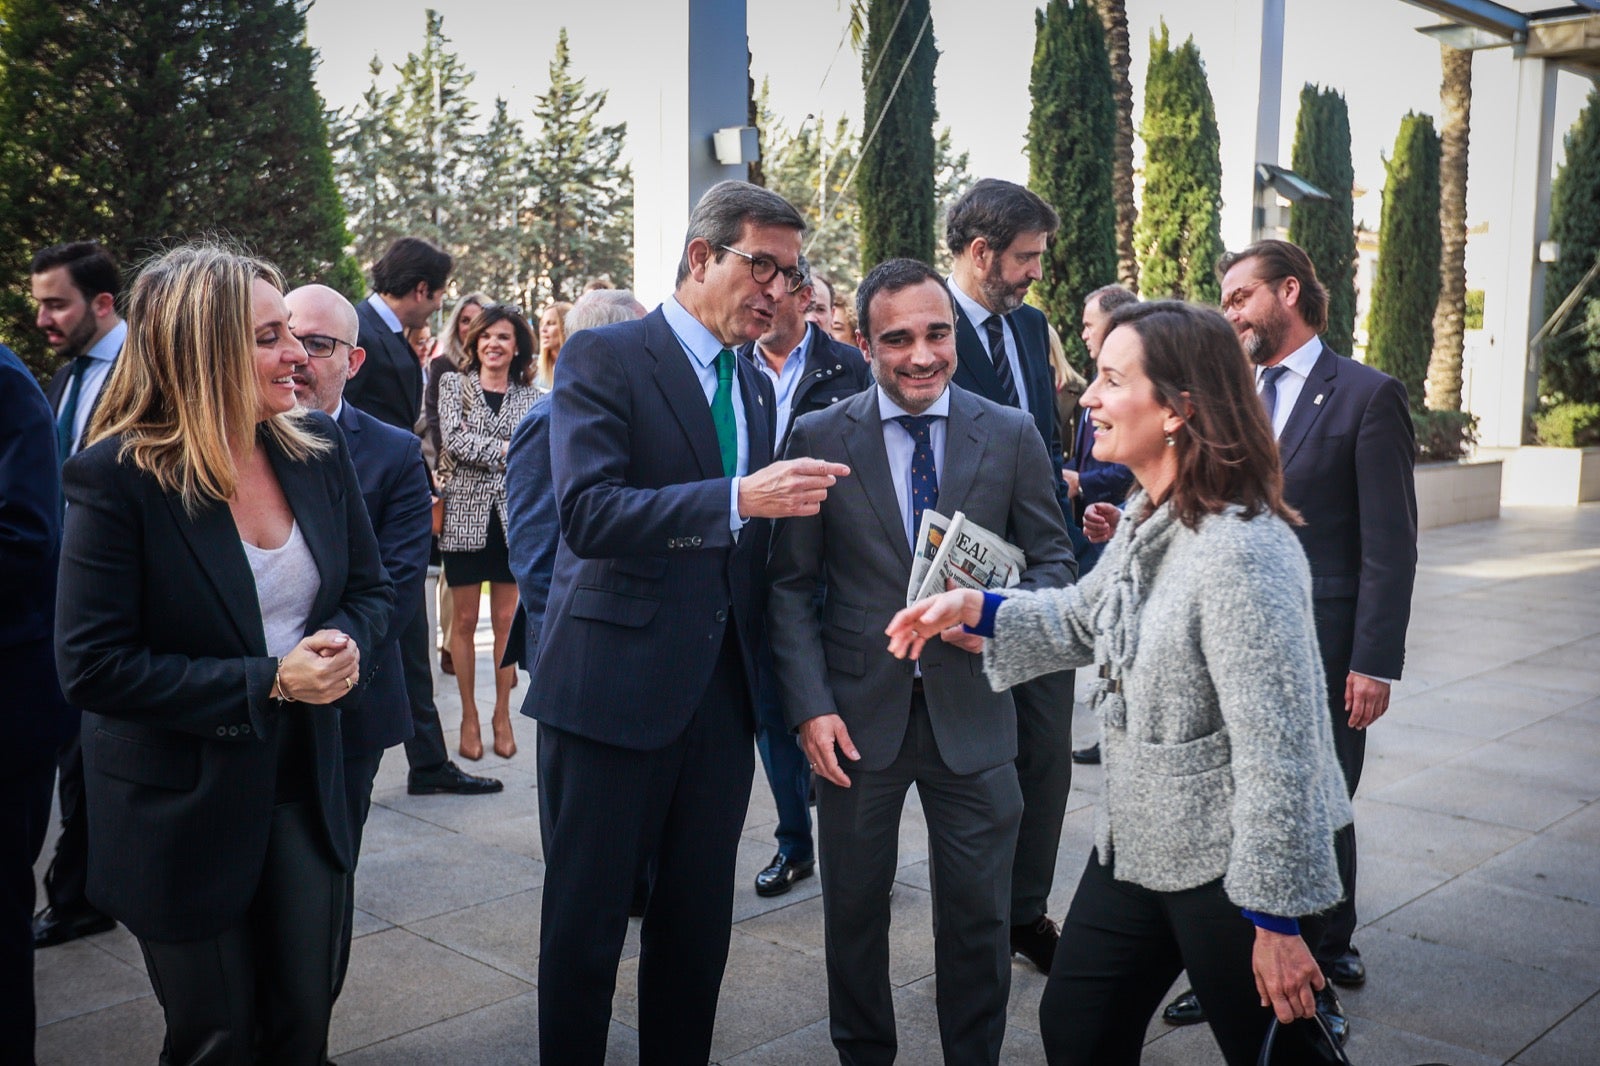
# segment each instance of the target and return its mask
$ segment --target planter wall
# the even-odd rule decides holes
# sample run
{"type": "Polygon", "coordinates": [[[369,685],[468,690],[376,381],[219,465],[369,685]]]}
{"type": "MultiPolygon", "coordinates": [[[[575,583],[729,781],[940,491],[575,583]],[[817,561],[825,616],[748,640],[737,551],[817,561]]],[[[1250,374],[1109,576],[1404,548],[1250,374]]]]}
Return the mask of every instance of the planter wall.
{"type": "Polygon", "coordinates": [[[1564,448],[1527,446],[1498,453],[1505,463],[1502,487],[1502,502],[1509,505],[1574,506],[1582,502],[1600,500],[1600,447],[1564,448]]]}
{"type": "Polygon", "coordinates": [[[1502,460],[1481,460],[1419,464],[1414,472],[1420,530],[1462,523],[1499,518],[1502,489],[1502,460]]]}

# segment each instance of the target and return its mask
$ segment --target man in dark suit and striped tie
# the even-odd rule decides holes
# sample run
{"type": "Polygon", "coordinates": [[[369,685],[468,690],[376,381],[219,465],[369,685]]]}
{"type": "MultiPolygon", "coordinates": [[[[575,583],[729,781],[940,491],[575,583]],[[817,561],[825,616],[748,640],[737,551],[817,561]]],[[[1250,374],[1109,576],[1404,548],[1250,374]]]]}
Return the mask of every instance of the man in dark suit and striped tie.
{"type": "MultiPolygon", "coordinates": [[[[1052,488],[1069,529],[1075,526],[1068,486],[1061,480],[1062,450],[1055,418],[1053,377],[1049,362],[1048,324],[1043,313],[1022,303],[1032,282],[1041,277],[1043,253],[1060,220],[1054,209],[1022,185],[986,178],[971,188],[950,210],[946,225],[947,244],[955,257],[949,284],[958,312],[956,336],[959,363],[953,383],[987,399],[1029,412],[1051,458],[1052,488]]],[[[1011,948],[1048,974],[1059,933],[1046,911],[1071,778],[1071,721],[1074,696],[1074,673],[1062,670],[1014,688],[1018,724],[1017,774],[1025,803],[1012,872],[1011,948]]]]}
{"type": "MultiPolygon", "coordinates": [[[[47,344],[66,362],[50,381],[46,395],[55,418],[58,459],[63,462],[81,448],[95,407],[125,339],[128,328],[115,307],[120,285],[118,267],[108,251],[95,242],[81,241],[48,247],[35,255],[30,267],[32,296],[38,308],[36,322],[47,344]]],[[[116,923],[90,904],[85,895],[87,871],[87,825],[84,809],[83,765],[77,730],[72,731],[59,756],[62,831],[44,880],[47,904],[34,921],[34,947],[45,948],[111,929],[116,923]]]]}

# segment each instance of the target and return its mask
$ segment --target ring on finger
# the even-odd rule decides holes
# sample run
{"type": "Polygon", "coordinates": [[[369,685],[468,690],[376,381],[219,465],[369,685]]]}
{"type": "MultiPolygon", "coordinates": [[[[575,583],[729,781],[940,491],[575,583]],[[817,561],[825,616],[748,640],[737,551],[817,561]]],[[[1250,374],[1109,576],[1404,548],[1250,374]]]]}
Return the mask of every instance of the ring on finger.
{"type": "Polygon", "coordinates": [[[347,691],[353,690],[355,682],[351,676],[347,676],[344,680],[347,687],[347,691]]]}

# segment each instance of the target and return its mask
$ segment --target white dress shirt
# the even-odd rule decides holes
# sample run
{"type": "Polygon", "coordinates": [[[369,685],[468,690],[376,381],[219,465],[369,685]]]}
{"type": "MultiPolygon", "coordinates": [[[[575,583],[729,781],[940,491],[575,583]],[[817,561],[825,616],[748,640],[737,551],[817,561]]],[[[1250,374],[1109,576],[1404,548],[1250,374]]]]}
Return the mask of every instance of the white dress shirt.
{"type": "MultiPolygon", "coordinates": [[[[664,317],[688,357],[689,366],[696,374],[709,406],[713,401],[718,384],[716,362],[718,356],[726,347],[697,319],[672,296],[668,296],[661,306],[664,317]]],[[[736,423],[737,461],[730,487],[730,530],[738,531],[745,523],[738,510],[739,480],[748,472],[749,454],[747,422],[739,377],[736,367],[732,382],[732,405],[736,423]]]]}
{"type": "MultiPolygon", "coordinates": [[[[911,414],[895,404],[879,387],[878,404],[886,453],[908,543],[914,547],[916,531],[912,526],[913,507],[910,487],[915,444],[909,430],[892,419],[911,414]]],[[[933,453],[936,471],[942,480],[946,433],[950,402],[948,387],[929,408],[921,413],[925,416],[937,416],[930,426],[930,445],[933,453]]]]}
{"type": "MultiPolygon", "coordinates": [[[[1287,372],[1278,376],[1276,383],[1276,405],[1272,423],[1272,428],[1275,439],[1280,436],[1307,380],[1322,350],[1321,337],[1315,336],[1284,358],[1278,365],[1286,368],[1287,372]]],[[[1255,368],[1255,379],[1258,395],[1262,391],[1264,366],[1255,368]]]]}
{"type": "MultiPolygon", "coordinates": [[[[126,321],[120,321],[84,353],[89,360],[78,383],[79,394],[72,431],[69,455],[74,454],[80,449],[89,420],[101,391],[126,340],[128,329],[126,321]]],[[[59,417],[67,402],[71,391],[70,386],[62,395],[54,414],[59,417]]]]}
{"type": "MultiPolygon", "coordinates": [[[[1020,410],[1029,411],[1029,399],[1016,336],[1007,319],[1001,318],[1007,358],[1018,395],[1020,410]]],[[[951,276],[949,280],[949,288],[962,312],[970,320],[980,339],[987,349],[988,341],[986,321],[994,314],[967,295],[951,276]]],[[[994,355],[990,352],[991,361],[994,355]]]]}

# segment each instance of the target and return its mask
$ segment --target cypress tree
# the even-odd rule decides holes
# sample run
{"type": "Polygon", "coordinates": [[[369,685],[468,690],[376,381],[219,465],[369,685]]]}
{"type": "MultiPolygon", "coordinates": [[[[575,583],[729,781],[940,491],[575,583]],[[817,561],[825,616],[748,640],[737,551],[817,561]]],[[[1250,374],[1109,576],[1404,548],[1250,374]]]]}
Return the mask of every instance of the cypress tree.
{"type": "Polygon", "coordinates": [[[866,48],[863,52],[864,124],[870,142],[864,145],[856,182],[861,215],[861,267],[865,272],[886,259],[903,256],[932,263],[934,257],[936,214],[935,198],[934,73],[937,60],[929,0],[868,0],[866,48]]]}
{"type": "Polygon", "coordinates": [[[1087,355],[1075,327],[1085,299],[1092,290],[1117,279],[1116,210],[1113,195],[1113,156],[1109,149],[1116,135],[1116,114],[1111,72],[1100,18],[1086,0],[1050,0],[1044,11],[1036,11],[1036,38],[1030,87],[1032,107],[1028,131],[1030,187],[1057,210],[1063,223],[1048,246],[1043,277],[1033,288],[1033,299],[1059,331],[1076,365],[1083,365],[1087,355]]]}
{"type": "Polygon", "coordinates": [[[1331,202],[1304,201],[1293,206],[1288,238],[1306,251],[1328,293],[1328,324],[1322,336],[1334,351],[1347,356],[1352,353],[1355,312],[1355,276],[1357,255],[1352,194],[1354,179],[1348,110],[1344,96],[1335,89],[1306,84],[1301,91],[1291,169],[1332,196],[1331,202]]]}
{"type": "Polygon", "coordinates": [[[0,297],[5,333],[40,373],[52,362],[37,336],[27,292],[27,262],[38,249],[64,240],[96,239],[108,247],[128,271],[163,242],[201,235],[222,235],[277,263],[295,282],[320,280],[348,290],[358,279],[343,250],[347,237],[331,169],[322,105],[311,80],[312,54],[305,41],[304,6],[296,0],[239,0],[202,6],[140,0],[109,4],[80,0],[0,0],[0,275],[7,283],[0,297]]]}
{"type": "Polygon", "coordinates": [[[1439,295],[1441,251],[1439,172],[1441,147],[1430,116],[1408,112],[1401,122],[1392,157],[1385,161],[1386,176],[1381,215],[1379,253],[1373,289],[1369,326],[1368,364],[1393,375],[1405,386],[1412,407],[1421,409],[1425,376],[1432,347],[1432,322],[1439,295]]]}
{"type": "Polygon", "coordinates": [[[1203,62],[1192,37],[1173,50],[1164,20],[1158,37],[1152,33],[1141,134],[1146,148],[1144,196],[1136,230],[1140,262],[1140,291],[1147,299],[1176,298],[1215,304],[1221,295],[1214,265],[1224,250],[1220,234],[1221,188],[1220,142],[1213,100],[1208,87],[1203,62]]]}
{"type": "MultiPolygon", "coordinates": [[[[1545,289],[1545,314],[1547,319],[1589,271],[1600,251],[1600,89],[1591,91],[1580,117],[1564,139],[1565,159],[1552,185],[1550,237],[1561,244],[1560,260],[1549,267],[1545,289]]],[[[1584,328],[1583,324],[1600,322],[1600,285],[1593,284],[1562,329],[1548,339],[1543,346],[1539,391],[1546,404],[1565,402],[1600,403],[1600,329],[1584,328]]]]}

